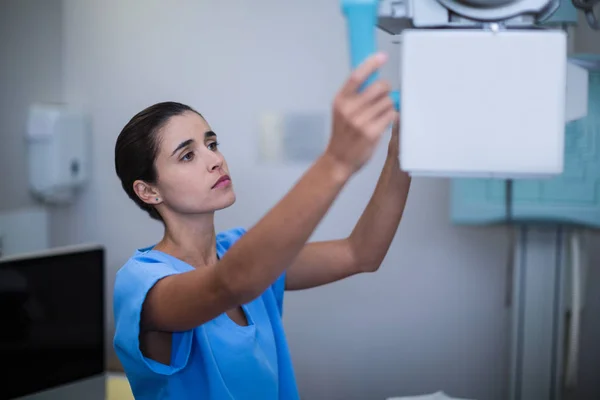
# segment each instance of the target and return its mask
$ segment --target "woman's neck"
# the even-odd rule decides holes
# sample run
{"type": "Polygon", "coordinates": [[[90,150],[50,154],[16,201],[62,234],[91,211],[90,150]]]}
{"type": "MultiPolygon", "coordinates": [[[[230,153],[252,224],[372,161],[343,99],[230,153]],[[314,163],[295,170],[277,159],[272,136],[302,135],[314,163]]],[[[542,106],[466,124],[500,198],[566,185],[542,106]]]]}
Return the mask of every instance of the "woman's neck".
{"type": "Polygon", "coordinates": [[[216,241],[216,235],[214,225],[214,213],[210,213],[191,217],[187,216],[180,218],[170,218],[169,221],[165,221],[165,233],[163,238],[155,247],[155,249],[171,255],[195,267],[199,267],[207,265],[211,265],[217,262],[216,241]]]}

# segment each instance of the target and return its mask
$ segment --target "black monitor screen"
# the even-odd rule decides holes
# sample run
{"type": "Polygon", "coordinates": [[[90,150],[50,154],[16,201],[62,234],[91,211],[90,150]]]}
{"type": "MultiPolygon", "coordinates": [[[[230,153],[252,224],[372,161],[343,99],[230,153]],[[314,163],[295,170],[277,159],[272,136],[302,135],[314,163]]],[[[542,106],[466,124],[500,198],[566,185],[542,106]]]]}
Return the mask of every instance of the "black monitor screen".
{"type": "Polygon", "coordinates": [[[0,359],[4,367],[0,387],[0,399],[10,399],[50,389],[104,373],[104,251],[100,246],[67,250],[60,250],[32,256],[0,259],[0,359]]]}

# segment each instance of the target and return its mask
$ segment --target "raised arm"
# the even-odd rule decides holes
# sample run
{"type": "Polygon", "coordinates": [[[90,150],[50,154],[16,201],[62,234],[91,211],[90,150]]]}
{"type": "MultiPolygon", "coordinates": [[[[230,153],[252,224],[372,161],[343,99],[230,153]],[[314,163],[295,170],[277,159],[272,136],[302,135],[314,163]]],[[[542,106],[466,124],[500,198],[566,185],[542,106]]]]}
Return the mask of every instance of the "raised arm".
{"type": "Polygon", "coordinates": [[[325,152],[310,168],[282,200],[274,207],[251,229],[231,247],[222,259],[215,265],[163,278],[150,291],[143,307],[142,324],[147,330],[178,331],[190,329],[207,321],[232,308],[250,301],[260,295],[278,278],[297,256],[348,180],[371,156],[384,131],[394,120],[396,113],[389,96],[390,86],[379,80],[361,92],[360,88],[367,78],[385,62],[385,56],[379,55],[370,58],[353,72],[334,100],[332,136],[325,152]]]}
{"type": "Polygon", "coordinates": [[[373,195],[350,236],[344,239],[309,243],[302,250],[289,268],[286,275],[286,290],[298,290],[311,288],[334,282],[356,274],[376,271],[384,260],[401,220],[407,198],[411,180],[408,174],[400,170],[399,157],[399,119],[393,127],[386,160],[373,195]]]}

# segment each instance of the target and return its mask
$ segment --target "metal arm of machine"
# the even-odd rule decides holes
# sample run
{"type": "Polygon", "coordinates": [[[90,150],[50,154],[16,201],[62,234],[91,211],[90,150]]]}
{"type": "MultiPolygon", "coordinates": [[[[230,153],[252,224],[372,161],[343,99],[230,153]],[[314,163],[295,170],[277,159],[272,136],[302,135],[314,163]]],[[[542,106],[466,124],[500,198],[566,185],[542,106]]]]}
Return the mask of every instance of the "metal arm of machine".
{"type": "Polygon", "coordinates": [[[418,0],[381,0],[375,2],[379,4],[378,27],[391,34],[398,34],[409,25],[415,28],[476,28],[491,22],[501,23],[508,28],[537,27],[552,16],[562,6],[571,6],[585,13],[589,25],[595,29],[600,29],[600,24],[594,12],[594,7],[600,4],[600,0],[418,0]]]}
{"type": "MultiPolygon", "coordinates": [[[[536,29],[555,13],[566,2],[571,2],[574,7],[586,13],[589,25],[596,29],[600,29],[600,24],[594,13],[595,5],[600,4],[600,0],[341,0],[342,10],[347,22],[350,49],[351,67],[355,68],[376,51],[376,33],[377,27],[393,35],[399,35],[406,29],[412,28],[445,29],[476,29],[494,23],[499,23],[505,28],[536,29]]],[[[392,92],[392,98],[398,110],[400,106],[400,92],[392,92]]],[[[367,81],[367,85],[377,78],[375,74],[367,81]]]]}
{"type": "Polygon", "coordinates": [[[600,21],[596,15],[594,11],[594,7],[600,4],[600,0],[572,0],[573,5],[577,8],[585,12],[586,18],[588,23],[591,28],[596,30],[600,30],[600,21]]]}

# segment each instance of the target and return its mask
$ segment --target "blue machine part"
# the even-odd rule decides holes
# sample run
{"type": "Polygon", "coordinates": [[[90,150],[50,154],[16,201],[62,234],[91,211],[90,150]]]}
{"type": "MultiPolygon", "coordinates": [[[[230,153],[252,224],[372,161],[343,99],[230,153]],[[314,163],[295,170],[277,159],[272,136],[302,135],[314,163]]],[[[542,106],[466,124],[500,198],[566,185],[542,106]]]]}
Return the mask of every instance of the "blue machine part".
{"type": "MultiPolygon", "coordinates": [[[[600,227],[600,68],[590,69],[589,82],[589,105],[588,116],[580,120],[569,123],[566,127],[565,148],[565,165],[563,174],[557,178],[545,179],[523,179],[513,181],[512,202],[509,208],[506,203],[506,181],[498,179],[454,179],[451,185],[451,221],[456,224],[467,224],[471,225],[503,223],[508,219],[507,210],[511,209],[511,220],[517,223],[561,223],[596,227],[600,227]]],[[[600,58],[596,56],[580,56],[581,64],[600,65],[600,58]]]]}
{"type": "MultiPolygon", "coordinates": [[[[376,36],[379,5],[379,0],[341,0],[342,11],[347,21],[347,25],[349,44],[350,59],[352,69],[356,68],[377,51],[377,40],[376,36]]],[[[400,96],[399,92],[392,92],[391,97],[398,111],[400,107],[400,96]]],[[[374,82],[379,74],[375,73],[368,79],[363,88],[374,82]]]]}
{"type": "Polygon", "coordinates": [[[569,24],[576,25],[578,22],[578,18],[579,12],[573,4],[572,0],[561,0],[559,8],[550,16],[545,20],[544,19],[543,24],[569,24]]]}

